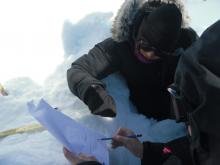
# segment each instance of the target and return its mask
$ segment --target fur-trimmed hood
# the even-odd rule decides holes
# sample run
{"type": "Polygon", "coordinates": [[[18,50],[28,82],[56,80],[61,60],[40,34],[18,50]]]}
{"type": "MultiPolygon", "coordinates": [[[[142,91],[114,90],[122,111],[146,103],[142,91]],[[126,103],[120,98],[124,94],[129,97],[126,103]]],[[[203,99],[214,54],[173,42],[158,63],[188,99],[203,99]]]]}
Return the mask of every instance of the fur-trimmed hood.
{"type": "MultiPolygon", "coordinates": [[[[132,35],[132,31],[131,27],[133,23],[136,13],[140,10],[144,3],[149,3],[155,1],[168,4],[175,4],[181,11],[183,19],[182,26],[183,27],[188,27],[189,20],[189,16],[187,14],[185,10],[185,7],[181,0],[125,0],[118,12],[113,23],[111,31],[112,31],[112,39],[118,42],[128,41],[130,39],[130,35],[132,35]]],[[[156,7],[151,7],[151,11],[152,10],[156,7]]]]}

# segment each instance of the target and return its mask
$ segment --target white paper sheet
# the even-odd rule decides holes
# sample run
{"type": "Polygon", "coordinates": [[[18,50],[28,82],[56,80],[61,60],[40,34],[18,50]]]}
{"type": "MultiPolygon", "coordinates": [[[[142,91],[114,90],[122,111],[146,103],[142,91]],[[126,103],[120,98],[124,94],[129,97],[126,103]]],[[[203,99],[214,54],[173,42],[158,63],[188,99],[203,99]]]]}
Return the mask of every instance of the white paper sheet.
{"type": "Polygon", "coordinates": [[[31,114],[33,116],[58,140],[67,148],[72,152],[77,153],[84,153],[95,156],[98,160],[100,162],[106,165],[110,164],[109,163],[109,155],[106,143],[104,141],[96,140],[104,137],[94,131],[87,128],[81,125],[72,119],[60,112],[53,109],[47,102],[42,99],[41,99],[38,105],[36,107],[32,101],[28,103],[27,103],[29,111],[31,114]]]}

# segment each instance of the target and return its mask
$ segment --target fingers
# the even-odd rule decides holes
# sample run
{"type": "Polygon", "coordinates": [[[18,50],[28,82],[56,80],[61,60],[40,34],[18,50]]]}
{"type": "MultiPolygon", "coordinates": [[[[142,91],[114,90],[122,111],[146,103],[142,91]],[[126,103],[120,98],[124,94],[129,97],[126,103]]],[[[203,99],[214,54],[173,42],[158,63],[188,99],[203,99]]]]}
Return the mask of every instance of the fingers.
{"type": "Polygon", "coordinates": [[[125,136],[126,134],[123,130],[123,128],[119,128],[113,136],[112,144],[112,148],[116,148],[123,145],[123,143],[121,143],[121,142],[117,140],[116,136],[120,135],[124,136],[123,135],[125,136]]]}
{"type": "Polygon", "coordinates": [[[127,141],[129,141],[129,139],[124,136],[126,136],[133,135],[134,133],[134,132],[126,128],[119,128],[116,132],[114,136],[113,134],[112,147],[112,148],[116,148],[120,146],[125,146],[127,145],[127,141]]]}
{"type": "Polygon", "coordinates": [[[117,141],[118,140],[114,140],[114,137],[111,144],[112,146],[110,147],[115,148],[116,148],[120,146],[124,146],[123,145],[122,143],[117,141]]]}
{"type": "Polygon", "coordinates": [[[117,142],[118,142],[122,144],[124,146],[126,146],[129,142],[130,139],[126,137],[122,136],[119,136],[119,135],[114,138],[117,142]]]}
{"type": "Polygon", "coordinates": [[[64,147],[63,148],[63,152],[65,156],[66,157],[70,157],[68,156],[72,153],[64,147]]]}
{"type": "Polygon", "coordinates": [[[80,161],[80,160],[78,156],[76,154],[72,153],[64,147],[63,146],[63,151],[64,155],[71,164],[73,165],[78,164],[76,163],[80,161]]]}
{"type": "Polygon", "coordinates": [[[63,151],[64,155],[67,159],[72,165],[77,165],[79,163],[87,161],[97,161],[97,159],[93,156],[86,155],[85,153],[81,153],[78,155],[75,154],[70,152],[69,150],[64,147],[63,146],[63,151]]]}
{"type": "Polygon", "coordinates": [[[125,136],[134,135],[134,132],[126,128],[120,128],[116,131],[115,136],[120,135],[121,136],[125,136]]]}
{"type": "Polygon", "coordinates": [[[126,147],[131,143],[130,140],[132,140],[128,138],[123,136],[118,135],[114,137],[113,136],[112,147],[112,148],[116,148],[120,146],[122,146],[126,147]]]}
{"type": "Polygon", "coordinates": [[[93,156],[89,156],[84,153],[80,153],[79,156],[80,159],[86,161],[96,161],[96,158],[93,156]]]}
{"type": "MultiPolygon", "coordinates": [[[[143,145],[138,139],[130,138],[123,136],[118,136],[120,135],[114,137],[114,141],[115,141],[125,147],[132,153],[136,156],[140,158],[142,158],[143,152],[143,145]]],[[[115,143],[113,146],[114,147],[116,147],[114,148],[118,147],[115,143]]]]}

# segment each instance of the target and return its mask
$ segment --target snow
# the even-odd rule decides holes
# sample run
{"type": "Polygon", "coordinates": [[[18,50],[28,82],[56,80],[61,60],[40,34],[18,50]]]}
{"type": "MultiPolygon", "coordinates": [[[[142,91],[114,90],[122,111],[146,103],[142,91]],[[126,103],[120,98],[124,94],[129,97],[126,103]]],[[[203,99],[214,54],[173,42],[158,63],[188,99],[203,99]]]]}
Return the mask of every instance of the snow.
{"type": "MultiPolygon", "coordinates": [[[[44,83],[40,85],[34,81],[29,77],[21,77],[8,80],[3,85],[10,95],[4,97],[0,96],[0,131],[2,131],[31,124],[36,122],[27,109],[26,103],[31,100],[38,100],[42,98],[49,102],[52,106],[57,107],[64,113],[86,126],[90,128],[95,129],[99,132],[107,136],[111,136],[119,127],[126,127],[131,129],[138,133],[144,134],[140,141],[166,142],[172,139],[180,137],[185,134],[185,127],[181,124],[177,124],[173,121],[169,120],[165,120],[160,122],[145,117],[136,113],[135,107],[130,103],[128,98],[129,92],[122,77],[117,73],[108,77],[103,80],[107,85],[108,92],[115,98],[118,114],[115,119],[98,117],[90,114],[88,108],[78,99],[72,94],[68,88],[66,78],[66,71],[74,60],[87,51],[96,43],[102,40],[110,35],[109,30],[112,17],[112,13],[93,13],[76,23],[69,20],[64,22],[62,34],[64,51],[65,51],[64,58],[57,67],[52,74],[50,74],[44,83]]],[[[36,165],[40,164],[45,165],[60,165],[69,164],[67,160],[63,156],[61,144],[45,130],[37,132],[18,134],[13,135],[0,139],[0,164],[5,165],[36,165]]],[[[188,7],[190,10],[189,14],[192,18],[192,27],[196,29],[199,34],[208,26],[219,18],[219,14],[217,8],[219,1],[198,1],[188,0],[188,7]],[[204,10],[213,12],[212,14],[207,12],[211,17],[200,17],[204,10]]],[[[116,165],[133,165],[140,164],[140,161],[123,148],[113,150],[109,147],[110,159],[110,163],[116,165]]]]}
{"type": "MultiPolygon", "coordinates": [[[[0,116],[0,120],[2,124],[1,131],[26,125],[36,122],[28,112],[26,104],[31,99],[38,100],[42,97],[46,99],[49,103],[55,107],[57,107],[63,112],[74,119],[88,127],[96,130],[106,136],[111,136],[120,127],[127,127],[138,133],[142,133],[143,135],[142,141],[148,140],[151,141],[161,141],[165,142],[184,135],[185,129],[184,125],[177,125],[174,121],[166,120],[158,123],[152,119],[148,119],[141,115],[137,114],[135,108],[128,100],[128,96],[129,92],[122,77],[118,74],[111,75],[104,80],[108,88],[109,93],[115,98],[118,114],[115,119],[98,117],[90,114],[88,109],[81,101],[71,94],[67,86],[66,77],[66,71],[74,57],[70,57],[62,64],[58,67],[55,73],[48,78],[43,87],[38,86],[34,82],[27,78],[21,78],[12,80],[6,83],[5,87],[9,92],[9,96],[5,97],[1,97],[1,102],[0,107],[2,115],[0,116]],[[173,129],[166,129],[171,127],[173,129]]],[[[19,134],[6,137],[0,140],[1,149],[0,152],[0,164],[10,165],[14,164],[18,165],[41,164],[47,165],[52,164],[69,164],[64,158],[62,152],[62,145],[58,143],[56,139],[50,135],[47,131],[42,131],[38,132],[19,134]]],[[[131,164],[133,165],[141,163],[138,159],[133,156],[126,150],[122,148],[113,150],[109,147],[111,164],[131,164]],[[128,159],[123,159],[125,155],[128,159]]]]}

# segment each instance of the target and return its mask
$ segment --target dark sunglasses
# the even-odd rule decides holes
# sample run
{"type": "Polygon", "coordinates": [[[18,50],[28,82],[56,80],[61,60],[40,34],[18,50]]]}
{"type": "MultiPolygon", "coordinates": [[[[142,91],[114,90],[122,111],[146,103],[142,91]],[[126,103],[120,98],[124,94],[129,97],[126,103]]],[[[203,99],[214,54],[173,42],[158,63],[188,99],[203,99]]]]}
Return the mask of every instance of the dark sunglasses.
{"type": "Polygon", "coordinates": [[[162,57],[170,56],[173,54],[170,52],[168,52],[160,50],[153,46],[148,43],[150,42],[145,41],[141,39],[142,40],[138,40],[137,45],[138,50],[140,51],[140,49],[142,49],[147,52],[149,51],[153,51],[157,56],[162,57]]]}
{"type": "Polygon", "coordinates": [[[189,107],[190,109],[191,107],[181,95],[180,97],[180,94],[176,87],[173,84],[167,88],[167,91],[170,93],[172,105],[171,108],[172,113],[173,113],[177,123],[180,122],[187,122],[188,120],[187,115],[189,111],[189,107]]]}

